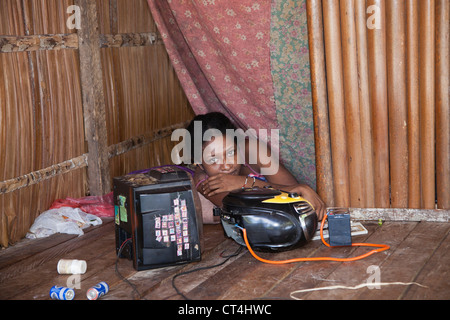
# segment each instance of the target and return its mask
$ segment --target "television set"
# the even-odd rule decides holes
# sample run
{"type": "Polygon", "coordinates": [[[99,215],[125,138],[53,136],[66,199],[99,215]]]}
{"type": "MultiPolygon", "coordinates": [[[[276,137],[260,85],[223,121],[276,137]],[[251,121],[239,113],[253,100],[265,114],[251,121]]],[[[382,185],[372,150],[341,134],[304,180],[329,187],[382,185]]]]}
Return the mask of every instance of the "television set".
{"type": "Polygon", "coordinates": [[[202,223],[192,184],[192,180],[187,172],[178,168],[168,166],[152,169],[148,172],[115,177],[113,181],[114,190],[115,222],[116,252],[120,258],[127,258],[133,260],[133,266],[137,271],[172,266],[201,260],[201,247],[200,239],[202,223]]]}

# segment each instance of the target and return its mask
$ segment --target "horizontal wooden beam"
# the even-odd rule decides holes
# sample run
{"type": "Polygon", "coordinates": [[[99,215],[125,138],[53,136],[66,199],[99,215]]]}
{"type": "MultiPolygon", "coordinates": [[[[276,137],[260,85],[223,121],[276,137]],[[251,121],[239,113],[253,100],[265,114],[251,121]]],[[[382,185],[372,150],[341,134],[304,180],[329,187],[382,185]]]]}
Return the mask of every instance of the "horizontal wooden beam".
{"type": "Polygon", "coordinates": [[[4,53],[19,52],[29,51],[46,50],[74,49],[78,49],[78,36],[75,32],[70,34],[56,34],[42,35],[20,36],[0,36],[0,52],[4,53]]]}
{"type": "Polygon", "coordinates": [[[88,154],[83,154],[83,155],[51,166],[40,170],[29,173],[19,177],[0,182],[0,194],[4,194],[12,192],[32,185],[37,184],[43,181],[57,176],[63,174],[86,167],[88,164],[88,154]]]}
{"type": "MultiPolygon", "coordinates": [[[[72,33],[68,34],[50,34],[23,36],[0,36],[0,53],[23,52],[27,51],[50,50],[73,49],[79,49],[79,35],[76,33],[72,33]]],[[[162,44],[162,38],[156,33],[150,32],[148,33],[134,33],[112,34],[101,34],[99,38],[99,48],[105,48],[136,47],[162,44]]]]}
{"type": "MultiPolygon", "coordinates": [[[[18,190],[41,182],[48,179],[82,168],[87,167],[89,163],[89,154],[84,154],[77,157],[51,166],[44,169],[39,170],[11,179],[4,181],[0,181],[0,195],[13,192],[18,190]]],[[[144,146],[150,143],[168,136],[176,129],[186,127],[189,122],[183,122],[171,126],[165,127],[159,130],[152,131],[145,134],[134,137],[114,145],[108,146],[108,155],[109,159],[114,157],[144,146]]]]}
{"type": "Polygon", "coordinates": [[[114,157],[125,153],[137,148],[140,148],[151,143],[155,141],[166,137],[172,134],[175,129],[184,128],[189,124],[189,121],[180,123],[157,130],[143,134],[143,135],[136,136],[109,147],[109,159],[114,157]]]}
{"type": "Polygon", "coordinates": [[[162,38],[155,33],[151,32],[149,33],[135,33],[113,34],[106,34],[100,35],[100,48],[114,48],[127,47],[148,46],[162,43],[162,38]]]}

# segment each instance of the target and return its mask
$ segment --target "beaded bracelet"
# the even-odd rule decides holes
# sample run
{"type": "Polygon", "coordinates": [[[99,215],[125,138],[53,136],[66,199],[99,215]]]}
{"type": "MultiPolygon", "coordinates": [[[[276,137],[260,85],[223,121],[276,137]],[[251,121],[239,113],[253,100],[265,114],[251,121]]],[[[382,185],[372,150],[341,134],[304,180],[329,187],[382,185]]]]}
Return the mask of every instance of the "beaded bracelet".
{"type": "Polygon", "coordinates": [[[242,189],[245,189],[246,183],[247,185],[248,176],[247,176],[244,183],[242,187],[242,189]]]}
{"type": "Polygon", "coordinates": [[[255,176],[251,174],[250,174],[246,177],[244,185],[243,184],[242,189],[245,189],[249,177],[253,178],[253,182],[251,188],[253,188],[256,181],[255,176]]]}

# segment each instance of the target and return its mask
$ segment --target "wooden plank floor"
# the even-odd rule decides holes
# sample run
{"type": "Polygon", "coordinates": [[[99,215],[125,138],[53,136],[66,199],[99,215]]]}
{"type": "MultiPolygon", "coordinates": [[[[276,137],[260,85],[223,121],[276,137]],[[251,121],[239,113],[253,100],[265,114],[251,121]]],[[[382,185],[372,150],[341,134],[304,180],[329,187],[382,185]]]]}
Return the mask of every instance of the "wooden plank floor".
{"type": "MultiPolygon", "coordinates": [[[[381,226],[374,222],[364,221],[368,234],[354,237],[352,241],[388,244],[392,249],[354,262],[304,262],[281,265],[271,265],[257,261],[245,248],[237,255],[218,267],[178,276],[175,281],[176,287],[189,299],[215,300],[228,299],[244,300],[253,299],[353,299],[363,300],[382,299],[450,299],[450,242],[449,237],[450,223],[424,222],[386,222],[381,226]],[[362,284],[372,284],[377,277],[381,283],[404,283],[384,285],[371,289],[364,287],[354,290],[338,288],[305,292],[295,292],[301,290],[334,286],[353,287],[362,284]]],[[[49,290],[54,285],[66,286],[75,284],[76,300],[86,300],[86,290],[100,281],[106,281],[110,286],[110,293],[101,299],[108,300],[129,300],[136,299],[159,300],[183,299],[171,285],[174,275],[197,268],[218,264],[224,261],[226,256],[235,252],[239,247],[234,241],[225,237],[220,225],[204,225],[204,244],[202,261],[185,265],[137,272],[133,269],[131,261],[120,258],[117,265],[119,271],[130,283],[123,281],[115,270],[116,262],[113,219],[105,219],[103,225],[87,229],[82,237],[60,234],[37,240],[26,239],[7,249],[0,250],[0,300],[49,300],[49,290]],[[87,260],[87,272],[77,278],[58,274],[56,270],[57,262],[62,258],[87,260]]],[[[366,252],[368,248],[328,248],[318,240],[298,249],[276,254],[258,253],[262,258],[278,260],[302,257],[350,257],[366,252]]]]}

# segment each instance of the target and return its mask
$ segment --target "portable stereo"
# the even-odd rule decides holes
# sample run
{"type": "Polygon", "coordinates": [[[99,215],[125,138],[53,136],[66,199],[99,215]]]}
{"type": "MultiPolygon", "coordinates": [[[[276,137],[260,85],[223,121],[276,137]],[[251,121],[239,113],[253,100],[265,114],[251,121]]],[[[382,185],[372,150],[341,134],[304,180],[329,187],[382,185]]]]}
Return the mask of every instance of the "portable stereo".
{"type": "Polygon", "coordinates": [[[296,194],[268,188],[260,188],[256,187],[236,190],[229,193],[223,200],[223,207],[215,209],[214,215],[219,216],[226,235],[241,245],[245,245],[240,228],[246,228],[249,242],[254,249],[262,251],[281,251],[288,250],[305,245],[311,240],[316,230],[318,222],[317,214],[312,206],[308,201],[296,194]]]}

